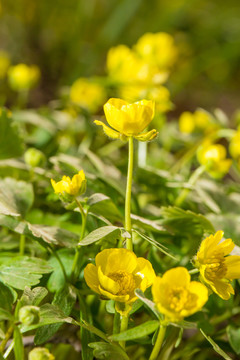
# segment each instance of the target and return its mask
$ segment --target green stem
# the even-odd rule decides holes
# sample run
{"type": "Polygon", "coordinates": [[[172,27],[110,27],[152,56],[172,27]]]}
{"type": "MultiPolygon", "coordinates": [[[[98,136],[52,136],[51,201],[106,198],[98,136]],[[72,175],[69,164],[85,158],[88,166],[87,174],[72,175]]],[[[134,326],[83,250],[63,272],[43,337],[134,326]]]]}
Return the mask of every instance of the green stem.
{"type": "Polygon", "coordinates": [[[115,334],[119,333],[120,323],[120,314],[116,311],[115,310],[113,325],[113,334],[115,334]]]}
{"type": "Polygon", "coordinates": [[[150,357],[149,360],[153,360],[157,359],[159,353],[161,349],[162,345],[165,335],[166,329],[166,325],[160,325],[160,328],[158,334],[157,339],[156,341],[150,357]]]}
{"type": "Polygon", "coordinates": [[[196,274],[199,272],[199,269],[195,269],[197,268],[190,270],[189,271],[190,276],[191,275],[196,274]]]}
{"type": "Polygon", "coordinates": [[[6,345],[8,341],[11,337],[13,333],[14,329],[14,327],[12,324],[7,331],[5,335],[5,337],[2,341],[0,347],[0,353],[2,354],[4,352],[6,345]]]}
{"type": "MultiPolygon", "coordinates": [[[[120,332],[126,331],[128,327],[128,316],[121,316],[121,319],[120,332]]],[[[125,348],[125,341],[119,341],[120,347],[121,345],[124,350],[125,348]]]]}
{"type": "Polygon", "coordinates": [[[20,238],[19,251],[19,255],[22,256],[24,255],[25,249],[25,235],[23,234],[21,234],[20,238]]]}
{"type": "Polygon", "coordinates": [[[133,155],[134,151],[133,136],[129,137],[129,145],[128,164],[127,183],[126,187],[125,208],[125,229],[130,233],[131,237],[131,238],[127,239],[126,242],[126,248],[130,250],[132,250],[132,242],[131,223],[131,194],[132,184],[133,164],[133,155]]]}
{"type": "Polygon", "coordinates": [[[198,179],[202,174],[205,170],[205,166],[200,166],[194,171],[188,182],[188,184],[190,188],[186,188],[182,190],[180,194],[177,198],[175,202],[175,205],[180,207],[183,202],[187,196],[191,189],[198,179]]]}
{"type": "MultiPolygon", "coordinates": [[[[80,256],[80,252],[81,248],[82,247],[78,246],[75,251],[75,254],[72,267],[71,274],[70,278],[72,283],[77,279],[79,270],[77,272],[79,260],[80,256]]],[[[83,239],[85,232],[86,225],[87,213],[85,213],[83,208],[80,202],[75,198],[75,200],[79,208],[81,214],[82,222],[81,232],[79,241],[81,241],[83,239]]]]}
{"type": "Polygon", "coordinates": [[[52,249],[51,249],[53,254],[56,258],[59,263],[60,266],[62,270],[64,276],[65,282],[68,282],[68,278],[63,264],[61,259],[57,253],[58,252],[56,252],[52,249]]]}

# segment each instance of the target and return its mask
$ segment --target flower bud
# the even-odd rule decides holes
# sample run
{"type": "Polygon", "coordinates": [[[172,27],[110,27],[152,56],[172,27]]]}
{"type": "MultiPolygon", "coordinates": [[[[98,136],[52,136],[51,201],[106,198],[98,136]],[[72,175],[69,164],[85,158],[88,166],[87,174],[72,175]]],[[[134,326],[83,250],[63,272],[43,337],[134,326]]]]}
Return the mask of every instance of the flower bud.
{"type": "Polygon", "coordinates": [[[33,306],[25,306],[21,308],[19,312],[19,321],[25,325],[29,325],[36,324],[39,322],[40,318],[40,311],[39,307],[33,306]]]}
{"type": "Polygon", "coordinates": [[[45,348],[38,347],[36,348],[35,348],[29,353],[28,360],[54,360],[55,358],[49,351],[49,350],[45,348]]]}
{"type": "Polygon", "coordinates": [[[44,165],[45,161],[45,157],[43,153],[40,151],[34,148],[30,148],[25,152],[24,157],[24,159],[27,165],[28,165],[34,168],[35,167],[39,166],[44,165]]]}

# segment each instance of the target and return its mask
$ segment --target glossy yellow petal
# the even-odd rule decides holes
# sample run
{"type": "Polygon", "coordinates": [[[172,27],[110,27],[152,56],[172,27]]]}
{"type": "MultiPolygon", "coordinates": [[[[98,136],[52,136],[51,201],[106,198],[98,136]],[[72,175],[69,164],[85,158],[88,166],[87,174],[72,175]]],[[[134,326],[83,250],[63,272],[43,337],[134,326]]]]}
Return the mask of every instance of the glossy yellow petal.
{"type": "Polygon", "coordinates": [[[110,293],[115,295],[116,294],[118,293],[120,288],[118,283],[109,277],[104,274],[103,273],[100,265],[98,268],[97,266],[98,274],[98,278],[100,283],[101,289],[103,289],[110,292],[110,293]]]}
{"type": "Polygon", "coordinates": [[[165,283],[168,283],[172,285],[170,286],[178,286],[187,287],[190,282],[191,277],[190,277],[189,273],[186,268],[182,267],[175,267],[177,268],[173,268],[165,272],[163,278],[162,278],[165,283]]]}
{"type": "Polygon", "coordinates": [[[218,244],[218,249],[222,251],[224,256],[225,256],[231,253],[235,246],[235,245],[231,238],[227,239],[218,244]]]}
{"type": "Polygon", "coordinates": [[[227,282],[223,280],[215,280],[215,281],[211,283],[211,287],[213,291],[219,295],[222,299],[227,300],[230,298],[231,294],[233,294],[235,293],[234,290],[231,285],[227,282]]]}
{"type": "Polygon", "coordinates": [[[208,299],[208,290],[206,286],[205,286],[201,283],[197,281],[191,281],[188,288],[189,292],[196,295],[196,303],[195,305],[196,309],[200,309],[204,306],[208,299]]]}
{"type": "Polygon", "coordinates": [[[99,287],[99,293],[100,293],[104,296],[110,299],[121,302],[127,302],[129,300],[129,296],[128,294],[124,295],[115,295],[110,292],[107,291],[100,286],[99,287]]]}
{"type": "Polygon", "coordinates": [[[112,129],[106,125],[101,121],[97,120],[96,120],[93,122],[97,125],[99,125],[103,127],[103,130],[106,135],[112,139],[119,139],[121,138],[121,134],[118,132],[112,129]]]}
{"type": "Polygon", "coordinates": [[[179,120],[179,130],[183,133],[189,134],[193,132],[195,128],[195,123],[193,114],[190,112],[183,112],[180,117],[179,120]]]}
{"type": "Polygon", "coordinates": [[[134,272],[135,275],[139,276],[142,280],[144,279],[145,281],[143,286],[144,286],[144,291],[142,287],[140,287],[144,292],[146,288],[152,285],[154,281],[156,276],[151,263],[147,260],[145,258],[139,257],[141,258],[137,258],[137,266],[134,272]]]}
{"type": "Polygon", "coordinates": [[[92,264],[88,264],[84,270],[84,277],[87,284],[92,290],[100,294],[99,287],[100,284],[98,278],[98,274],[96,266],[92,264]]]}
{"type": "Polygon", "coordinates": [[[102,271],[106,274],[113,273],[116,271],[125,271],[129,273],[133,272],[137,266],[137,258],[135,254],[130,250],[124,249],[119,248],[119,249],[115,248],[117,249],[106,249],[101,252],[102,253],[97,254],[96,259],[95,259],[97,267],[101,265],[102,271]]]}
{"type": "Polygon", "coordinates": [[[225,263],[227,267],[227,271],[226,278],[229,279],[239,279],[240,277],[240,256],[236,255],[232,255],[227,257],[226,256],[225,263]]]}

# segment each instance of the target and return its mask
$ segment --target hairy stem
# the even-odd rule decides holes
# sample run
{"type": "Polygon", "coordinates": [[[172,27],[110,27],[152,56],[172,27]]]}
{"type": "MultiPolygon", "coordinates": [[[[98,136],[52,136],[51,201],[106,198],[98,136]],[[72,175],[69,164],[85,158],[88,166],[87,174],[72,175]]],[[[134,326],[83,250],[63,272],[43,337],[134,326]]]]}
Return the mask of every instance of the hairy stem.
{"type": "Polygon", "coordinates": [[[129,137],[129,145],[128,164],[127,183],[126,187],[125,208],[125,229],[130,233],[131,237],[126,240],[126,248],[132,250],[132,243],[131,222],[131,196],[132,184],[133,164],[133,155],[134,151],[133,136],[129,137]]]}

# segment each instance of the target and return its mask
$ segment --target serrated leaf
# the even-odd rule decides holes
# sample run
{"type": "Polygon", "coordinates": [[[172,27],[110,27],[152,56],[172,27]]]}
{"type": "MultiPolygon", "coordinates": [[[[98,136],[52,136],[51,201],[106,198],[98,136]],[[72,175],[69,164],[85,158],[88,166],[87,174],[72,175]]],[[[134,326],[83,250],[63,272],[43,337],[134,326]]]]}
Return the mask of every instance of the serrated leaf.
{"type": "Polygon", "coordinates": [[[109,340],[110,339],[114,341],[125,341],[138,339],[154,332],[159,327],[160,323],[159,321],[155,320],[150,320],[140,325],[122,332],[118,334],[116,334],[109,336],[109,340]]]}
{"type": "Polygon", "coordinates": [[[23,181],[18,181],[12,178],[6,178],[0,181],[0,214],[4,215],[19,216],[24,218],[26,214],[32,205],[34,198],[33,189],[31,184],[23,181]]]}
{"type": "Polygon", "coordinates": [[[129,360],[129,358],[122,348],[118,345],[101,342],[95,342],[89,344],[89,347],[93,348],[93,355],[97,358],[95,359],[106,360],[114,360],[112,359],[121,360],[129,360]]]}
{"type": "Polygon", "coordinates": [[[67,230],[59,228],[54,226],[36,225],[32,224],[28,224],[29,229],[35,237],[40,238],[46,243],[60,246],[65,247],[74,248],[76,247],[79,236],[76,234],[67,230]]]}
{"type": "Polygon", "coordinates": [[[233,360],[220,348],[210,336],[206,335],[202,329],[200,329],[200,330],[202,334],[212,346],[214,350],[226,360],[233,360]]]}
{"type": "Polygon", "coordinates": [[[240,330],[239,326],[237,329],[235,326],[231,325],[230,324],[227,328],[227,333],[230,344],[232,348],[235,352],[235,353],[239,355],[240,353],[240,330]]]}
{"type": "Polygon", "coordinates": [[[46,288],[42,287],[35,287],[34,289],[30,289],[27,285],[25,288],[22,296],[21,299],[22,306],[29,305],[38,306],[45,297],[47,296],[48,292],[46,288]]]}
{"type": "Polygon", "coordinates": [[[0,159],[5,159],[22,156],[23,151],[23,143],[21,138],[20,137],[17,129],[11,118],[8,115],[7,111],[3,109],[1,109],[0,116],[0,159]]]}
{"type": "Polygon", "coordinates": [[[32,286],[38,284],[42,275],[50,272],[53,270],[49,266],[46,261],[38,258],[22,257],[19,256],[9,260],[9,258],[6,262],[0,266],[0,280],[8,285],[20,290],[24,290],[25,286],[32,286]]]}
{"type": "Polygon", "coordinates": [[[113,226],[105,226],[97,229],[88,234],[84,239],[80,241],[78,245],[85,246],[89,245],[93,243],[103,239],[110,240],[114,240],[120,237],[121,235],[121,230],[119,227],[113,226]]]}
{"type": "Polygon", "coordinates": [[[189,236],[190,233],[192,236],[196,236],[200,238],[202,237],[204,233],[211,234],[215,232],[215,230],[212,224],[207,218],[200,214],[195,213],[189,210],[184,210],[180,208],[176,207],[161,207],[161,214],[163,218],[160,223],[164,225],[174,234],[177,235],[177,234],[189,236]]]}
{"type": "Polygon", "coordinates": [[[150,220],[139,216],[135,214],[131,214],[131,218],[134,225],[135,224],[139,226],[148,231],[162,232],[166,232],[166,230],[163,226],[159,225],[156,221],[150,220]]]}
{"type": "MultiPolygon", "coordinates": [[[[52,305],[57,306],[61,309],[65,316],[71,315],[70,314],[72,309],[76,301],[76,294],[72,286],[68,285],[66,285],[66,286],[55,294],[52,305]]],[[[61,327],[62,323],[58,324],[52,324],[45,326],[44,326],[37,330],[34,340],[35,344],[39,345],[49,340],[58,330],[61,327]]]]}

